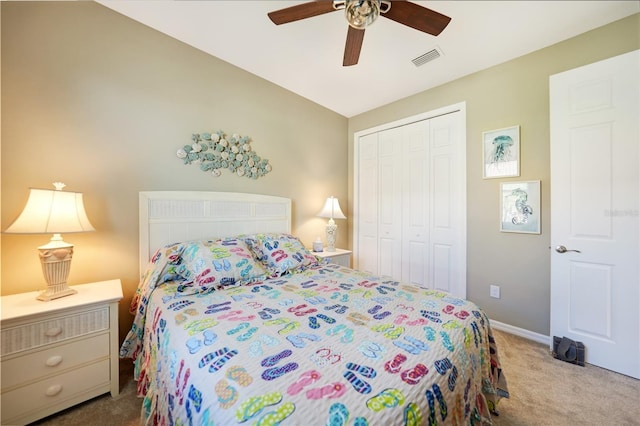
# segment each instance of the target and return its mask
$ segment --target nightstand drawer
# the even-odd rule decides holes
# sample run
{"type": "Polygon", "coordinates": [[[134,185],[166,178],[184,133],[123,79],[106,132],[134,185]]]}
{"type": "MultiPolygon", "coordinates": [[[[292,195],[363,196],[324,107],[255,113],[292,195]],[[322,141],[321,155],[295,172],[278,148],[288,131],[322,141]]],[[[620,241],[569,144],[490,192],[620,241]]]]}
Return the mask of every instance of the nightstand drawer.
{"type": "Polygon", "coordinates": [[[314,254],[322,259],[324,259],[331,263],[333,263],[350,268],[351,266],[351,251],[337,248],[331,252],[327,251],[319,252],[314,252],[314,254]]]}
{"type": "Polygon", "coordinates": [[[98,309],[65,316],[57,317],[14,327],[10,327],[1,330],[2,356],[73,338],[109,328],[109,308],[105,306],[98,309]]]}
{"type": "Polygon", "coordinates": [[[54,374],[100,359],[109,357],[109,333],[103,333],[85,339],[74,341],[70,343],[57,345],[53,347],[9,359],[3,359],[1,365],[2,388],[6,389],[44,377],[54,374]]]}
{"type": "Polygon", "coordinates": [[[65,405],[65,401],[69,401],[69,406],[73,404],[74,398],[81,394],[88,393],[94,388],[98,391],[93,394],[94,397],[109,390],[110,375],[109,360],[105,360],[52,377],[8,392],[3,392],[1,396],[2,424],[15,424],[20,421],[23,416],[33,411],[35,406],[44,411],[48,407],[65,405]]]}

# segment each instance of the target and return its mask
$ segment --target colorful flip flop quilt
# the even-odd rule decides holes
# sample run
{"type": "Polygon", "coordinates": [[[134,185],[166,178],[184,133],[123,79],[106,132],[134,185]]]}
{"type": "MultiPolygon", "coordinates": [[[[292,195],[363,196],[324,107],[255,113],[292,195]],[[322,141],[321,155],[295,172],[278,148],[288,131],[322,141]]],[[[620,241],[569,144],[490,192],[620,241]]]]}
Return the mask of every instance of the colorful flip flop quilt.
{"type": "Polygon", "coordinates": [[[134,358],[139,397],[143,397],[143,420],[149,424],[231,425],[238,424],[267,425],[361,425],[490,424],[500,398],[509,396],[487,315],[473,303],[444,293],[371,275],[333,264],[317,263],[284,275],[256,280],[232,287],[203,289],[184,284],[171,270],[168,262],[156,262],[143,280],[132,307],[136,315],[132,328],[121,349],[121,356],[134,358]]]}

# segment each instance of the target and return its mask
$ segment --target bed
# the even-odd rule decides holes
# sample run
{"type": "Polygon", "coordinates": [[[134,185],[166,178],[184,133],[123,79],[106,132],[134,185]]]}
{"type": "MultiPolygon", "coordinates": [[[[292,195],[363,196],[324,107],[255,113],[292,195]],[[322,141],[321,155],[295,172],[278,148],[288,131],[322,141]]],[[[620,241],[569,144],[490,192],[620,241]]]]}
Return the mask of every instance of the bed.
{"type": "Polygon", "coordinates": [[[133,359],[138,396],[144,398],[140,423],[168,425],[278,425],[355,425],[490,424],[499,400],[509,394],[487,315],[477,305],[449,294],[369,274],[324,261],[310,253],[291,232],[291,201],[287,198],[248,194],[204,192],[141,192],[140,197],[140,251],[141,279],[131,306],[134,322],[120,349],[120,356],[133,359]]]}

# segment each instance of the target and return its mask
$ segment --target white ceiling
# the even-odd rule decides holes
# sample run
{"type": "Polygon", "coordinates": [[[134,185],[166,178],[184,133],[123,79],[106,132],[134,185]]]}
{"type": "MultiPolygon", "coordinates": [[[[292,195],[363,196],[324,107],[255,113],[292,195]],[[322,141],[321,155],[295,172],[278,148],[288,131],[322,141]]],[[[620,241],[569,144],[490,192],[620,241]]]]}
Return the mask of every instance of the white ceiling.
{"type": "Polygon", "coordinates": [[[268,12],[294,5],[305,1],[223,1],[219,0],[199,1],[134,1],[104,0],[98,2],[129,17],[300,95],[346,117],[350,117],[534,51],[630,15],[640,12],[640,1],[414,1],[418,4],[451,17],[452,21],[438,37],[431,36],[382,17],[366,30],[359,63],[351,67],[342,67],[342,59],[348,25],[341,10],[291,23],[276,26],[267,17],[268,12]],[[444,56],[417,68],[411,60],[437,47],[444,56]]]}

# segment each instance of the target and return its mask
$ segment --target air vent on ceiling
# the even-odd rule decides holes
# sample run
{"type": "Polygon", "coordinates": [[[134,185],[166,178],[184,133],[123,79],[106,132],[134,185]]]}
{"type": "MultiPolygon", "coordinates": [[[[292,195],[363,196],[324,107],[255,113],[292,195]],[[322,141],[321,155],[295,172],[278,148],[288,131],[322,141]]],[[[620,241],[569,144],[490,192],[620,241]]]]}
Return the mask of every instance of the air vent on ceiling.
{"type": "Polygon", "coordinates": [[[432,61],[444,55],[438,46],[430,51],[413,59],[412,61],[416,67],[421,66],[428,62],[432,61]]]}

